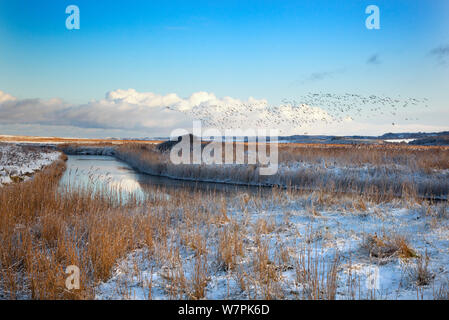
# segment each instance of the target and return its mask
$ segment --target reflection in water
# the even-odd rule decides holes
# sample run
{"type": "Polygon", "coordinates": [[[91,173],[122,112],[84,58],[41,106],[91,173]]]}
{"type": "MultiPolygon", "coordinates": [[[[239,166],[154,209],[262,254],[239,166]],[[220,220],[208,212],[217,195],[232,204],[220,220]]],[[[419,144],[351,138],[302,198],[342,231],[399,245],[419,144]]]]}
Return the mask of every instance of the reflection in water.
{"type": "Polygon", "coordinates": [[[115,189],[119,189],[128,192],[133,193],[137,192],[141,190],[141,187],[139,183],[135,180],[127,178],[125,178],[120,181],[116,181],[114,180],[110,182],[111,187],[115,189]]]}
{"type": "Polygon", "coordinates": [[[226,184],[188,181],[178,180],[138,173],[127,164],[109,156],[75,155],[69,155],[67,163],[67,169],[60,181],[60,188],[65,189],[84,189],[118,194],[123,200],[131,195],[139,200],[157,197],[170,197],[163,190],[174,188],[173,189],[183,188],[195,192],[215,193],[215,192],[232,196],[243,193],[257,193],[265,191],[256,187],[238,186],[226,184]]]}
{"type": "Polygon", "coordinates": [[[123,199],[131,195],[139,199],[145,199],[145,194],[138,181],[138,174],[131,168],[127,164],[119,162],[115,158],[108,156],[76,155],[72,156],[68,156],[67,169],[60,181],[60,188],[72,190],[83,189],[95,192],[108,193],[117,195],[123,199]]]}

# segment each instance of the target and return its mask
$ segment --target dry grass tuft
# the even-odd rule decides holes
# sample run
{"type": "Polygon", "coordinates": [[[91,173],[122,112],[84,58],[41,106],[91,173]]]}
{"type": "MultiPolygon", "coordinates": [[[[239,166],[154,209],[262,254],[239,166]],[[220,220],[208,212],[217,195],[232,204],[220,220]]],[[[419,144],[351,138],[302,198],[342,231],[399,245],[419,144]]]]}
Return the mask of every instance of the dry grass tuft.
{"type": "Polygon", "coordinates": [[[369,253],[370,257],[372,257],[383,260],[387,260],[394,257],[399,257],[405,259],[410,258],[414,258],[418,257],[417,253],[409,246],[408,242],[405,237],[396,234],[388,235],[384,233],[379,237],[376,232],[374,235],[368,235],[364,242],[363,246],[369,253]]]}
{"type": "Polygon", "coordinates": [[[409,278],[416,286],[424,286],[428,285],[432,282],[435,277],[435,275],[430,271],[429,266],[429,261],[430,259],[426,250],[425,255],[419,256],[416,260],[416,264],[408,268],[407,271],[409,278]]]}
{"type": "Polygon", "coordinates": [[[224,227],[219,231],[218,238],[218,261],[220,266],[226,270],[233,270],[236,266],[238,262],[239,257],[243,255],[243,236],[240,229],[239,225],[234,222],[224,227]]]}
{"type": "Polygon", "coordinates": [[[327,264],[321,253],[310,245],[301,248],[299,254],[299,258],[296,265],[296,283],[302,286],[302,298],[314,300],[334,300],[336,297],[338,276],[337,272],[340,264],[340,257],[338,251],[335,254],[332,260],[327,264]]]}
{"type": "Polygon", "coordinates": [[[437,300],[449,300],[449,282],[446,281],[445,283],[441,284],[437,291],[434,292],[434,299],[437,300]]]}

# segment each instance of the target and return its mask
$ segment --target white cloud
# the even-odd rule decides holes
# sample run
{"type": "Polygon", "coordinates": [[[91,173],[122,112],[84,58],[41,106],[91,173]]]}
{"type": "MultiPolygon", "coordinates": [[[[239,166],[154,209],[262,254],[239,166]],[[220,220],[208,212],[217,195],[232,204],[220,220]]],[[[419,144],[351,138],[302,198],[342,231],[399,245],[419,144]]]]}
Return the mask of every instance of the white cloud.
{"type": "Polygon", "coordinates": [[[0,90],[0,104],[7,101],[11,101],[16,100],[16,98],[0,90]]]}
{"type": "Polygon", "coordinates": [[[62,100],[58,99],[43,100],[39,99],[17,99],[7,94],[2,94],[0,97],[4,100],[0,102],[0,123],[27,123],[56,124],[60,121],[59,114],[68,106],[62,100]]]}
{"type": "Polygon", "coordinates": [[[175,93],[164,95],[149,92],[138,92],[134,89],[124,90],[120,89],[106,93],[106,98],[99,100],[93,100],[83,105],[70,105],[59,99],[44,100],[40,99],[17,99],[0,91],[0,124],[32,124],[70,126],[85,128],[119,129],[138,130],[162,130],[166,133],[168,129],[183,127],[191,127],[192,119],[199,119],[192,109],[209,109],[219,113],[226,112],[228,107],[245,104],[254,104],[261,101],[266,104],[266,101],[252,98],[245,101],[229,97],[217,98],[213,93],[203,92],[197,92],[186,98],[181,98],[175,93]]]}
{"type": "Polygon", "coordinates": [[[121,102],[131,104],[140,105],[144,105],[148,107],[169,106],[180,102],[183,100],[173,93],[164,96],[149,92],[147,93],[142,93],[138,92],[134,89],[130,89],[126,90],[119,89],[117,90],[108,92],[106,95],[106,99],[101,101],[108,102],[120,103],[121,102]]]}
{"type": "Polygon", "coordinates": [[[339,119],[318,105],[312,106],[304,104],[290,103],[275,106],[269,105],[266,100],[250,97],[246,100],[229,97],[220,98],[210,92],[197,92],[183,99],[174,93],[163,95],[150,92],[139,92],[134,89],[123,90],[119,89],[107,93],[104,99],[94,100],[82,105],[70,105],[59,99],[44,100],[40,99],[19,99],[0,91],[0,127],[11,132],[15,128],[44,128],[59,127],[62,133],[70,131],[71,136],[80,127],[80,137],[86,133],[96,134],[103,130],[106,135],[116,136],[117,133],[123,136],[168,136],[173,129],[180,128],[188,129],[192,127],[192,120],[202,120],[204,127],[213,127],[221,129],[278,129],[281,135],[300,134],[323,134],[346,135],[354,134],[375,135],[390,131],[432,131],[448,130],[448,126],[433,126],[429,122],[418,125],[392,126],[390,121],[376,117],[370,122],[354,119],[351,114],[342,114],[339,119]]]}

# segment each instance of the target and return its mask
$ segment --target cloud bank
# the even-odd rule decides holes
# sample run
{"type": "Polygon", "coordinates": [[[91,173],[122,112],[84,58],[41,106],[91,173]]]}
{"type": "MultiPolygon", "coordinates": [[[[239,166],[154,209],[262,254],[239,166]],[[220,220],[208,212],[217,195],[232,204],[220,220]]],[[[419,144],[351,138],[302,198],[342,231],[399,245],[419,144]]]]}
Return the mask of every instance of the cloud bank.
{"type": "Polygon", "coordinates": [[[286,134],[293,129],[303,127],[319,121],[331,122],[332,118],[326,111],[318,107],[288,103],[277,106],[272,106],[264,99],[257,99],[250,97],[246,100],[229,97],[218,98],[215,94],[207,92],[196,92],[186,98],[182,98],[173,93],[165,95],[148,92],[139,92],[134,89],[123,90],[119,89],[107,93],[104,99],[91,101],[87,103],[78,105],[70,105],[59,99],[44,100],[40,99],[17,99],[5,93],[0,91],[0,124],[7,125],[15,125],[66,126],[87,129],[128,130],[133,131],[150,132],[154,135],[168,135],[171,130],[178,128],[192,128],[192,120],[201,120],[203,126],[221,129],[278,129],[281,133],[286,134]]]}
{"type": "MultiPolygon", "coordinates": [[[[402,127],[396,124],[392,129],[390,118],[380,119],[381,112],[388,111],[392,114],[397,113],[382,106],[373,107],[373,97],[362,97],[355,101],[352,95],[342,97],[323,94],[310,94],[302,99],[302,103],[285,101],[280,105],[271,105],[264,99],[249,98],[245,100],[229,97],[220,97],[208,92],[197,92],[183,98],[173,93],[163,95],[150,92],[139,92],[134,89],[118,90],[107,92],[104,99],[90,101],[83,104],[70,104],[60,99],[18,99],[0,90],[0,133],[23,135],[44,135],[82,137],[86,136],[145,137],[158,137],[170,135],[171,131],[178,128],[191,129],[193,120],[201,120],[203,127],[212,127],[220,129],[278,129],[280,135],[301,134],[331,134],[336,135],[361,134],[368,135],[400,130],[402,127]],[[371,117],[378,120],[368,123],[361,118],[354,120],[362,111],[360,99],[370,102],[364,107],[371,108],[371,117]]],[[[425,129],[432,130],[429,126],[408,123],[403,129],[410,131],[425,129]]],[[[383,104],[386,99],[379,100],[383,104]]],[[[434,132],[439,130],[434,126],[434,132]]]]}
{"type": "Polygon", "coordinates": [[[242,105],[266,104],[266,100],[257,100],[251,97],[245,101],[229,97],[218,98],[213,93],[203,92],[197,92],[186,98],[182,98],[173,93],[165,95],[148,92],[138,92],[133,89],[124,90],[120,89],[107,93],[104,99],[91,101],[80,105],[69,104],[60,99],[45,100],[41,99],[18,99],[0,90],[0,124],[7,125],[19,124],[28,125],[72,126],[80,128],[134,130],[158,132],[158,130],[164,133],[169,129],[184,127],[191,127],[193,119],[200,119],[191,111],[209,108],[215,112],[224,112],[231,107],[242,105]]]}

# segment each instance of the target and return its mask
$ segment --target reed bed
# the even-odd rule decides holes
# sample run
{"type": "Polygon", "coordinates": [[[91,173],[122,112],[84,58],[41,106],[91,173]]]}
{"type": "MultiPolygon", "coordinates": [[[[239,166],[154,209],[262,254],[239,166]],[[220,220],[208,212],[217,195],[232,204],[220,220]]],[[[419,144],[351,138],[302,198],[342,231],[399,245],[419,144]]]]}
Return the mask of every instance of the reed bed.
{"type": "Polygon", "coordinates": [[[64,298],[86,298],[93,297],[91,281],[108,278],[111,267],[120,255],[133,246],[134,232],[133,223],[125,209],[112,206],[112,201],[99,194],[84,192],[61,193],[58,189],[59,180],[65,168],[65,162],[61,160],[38,173],[29,181],[0,188],[0,269],[2,294],[7,298],[57,299],[64,298]],[[76,293],[65,290],[65,268],[70,265],[78,265],[82,271],[81,289],[76,293]]]}
{"type": "MultiPolygon", "coordinates": [[[[236,267],[240,257],[244,256],[244,236],[247,231],[236,221],[228,217],[226,200],[213,193],[206,193],[184,189],[173,191],[150,187],[149,192],[168,194],[168,197],[153,197],[143,202],[132,196],[119,198],[116,193],[90,189],[60,188],[59,181],[65,169],[65,163],[62,159],[33,176],[31,180],[0,188],[0,299],[91,299],[95,297],[95,289],[97,285],[111,278],[115,264],[130,253],[143,248],[148,252],[147,258],[156,261],[167,269],[166,278],[168,295],[173,298],[200,299],[205,296],[205,289],[208,283],[211,265],[230,270],[236,267]],[[74,264],[81,269],[80,290],[69,290],[65,287],[66,267],[74,264]],[[182,266],[184,262],[180,255],[182,250],[191,250],[195,255],[194,269],[189,277],[184,276],[182,266]],[[213,252],[212,247],[219,248],[217,253],[213,252]]],[[[255,257],[254,276],[250,273],[241,281],[250,281],[258,286],[252,297],[257,298],[262,291],[265,297],[275,296],[270,290],[279,278],[266,278],[265,272],[273,267],[267,259],[266,244],[262,241],[256,246],[260,252],[255,257]]],[[[126,296],[126,284],[121,289],[126,296]]],[[[242,199],[243,207],[248,200],[242,199]]]]}
{"type": "MultiPolygon", "coordinates": [[[[436,221],[433,228],[441,228],[447,219],[447,205],[419,204],[411,197],[393,200],[394,205],[378,204],[377,199],[339,190],[329,194],[324,188],[311,192],[293,188],[283,189],[279,187],[229,195],[212,191],[179,187],[175,190],[156,186],[142,186],[149,196],[142,200],[132,194],[124,197],[113,191],[88,188],[60,188],[59,181],[65,169],[65,162],[61,159],[27,181],[0,188],[0,299],[83,299],[106,298],[104,287],[112,283],[115,289],[107,291],[111,298],[135,298],[136,287],[140,287],[146,298],[186,299],[222,298],[235,299],[336,299],[343,292],[352,292],[347,298],[361,298],[354,293],[360,290],[360,284],[347,280],[342,271],[352,269],[346,254],[341,254],[337,245],[327,249],[324,244],[333,242],[339,234],[333,234],[320,222],[328,210],[363,220],[366,215],[379,216],[380,220],[389,219],[388,211],[397,208],[407,208],[419,212],[423,220],[436,221]],[[71,265],[79,266],[81,273],[81,287],[77,290],[67,290],[65,268],[71,265]],[[300,229],[309,224],[314,224],[319,227],[300,229]]],[[[369,247],[367,258],[394,249],[395,257],[417,259],[421,257],[403,235],[391,237],[371,235],[366,242],[360,241],[360,250],[369,247]]],[[[143,145],[131,144],[117,149],[119,156],[135,166],[145,166],[160,173],[167,169],[166,155],[143,145]]],[[[426,285],[430,281],[427,260],[416,262],[416,286],[426,285]]],[[[438,290],[438,297],[444,297],[446,286],[438,290]]]]}
{"type": "MultiPolygon", "coordinates": [[[[402,197],[447,199],[449,191],[449,149],[445,148],[357,145],[309,145],[292,145],[284,144],[279,146],[279,168],[276,174],[269,176],[259,175],[260,164],[234,164],[216,165],[196,164],[174,164],[170,162],[169,151],[160,152],[156,145],[126,144],[116,148],[116,157],[128,163],[141,172],[180,179],[203,181],[211,181],[249,185],[278,186],[285,188],[295,188],[311,192],[320,191],[337,194],[342,193],[351,193],[363,195],[379,201],[388,201],[395,197],[402,197]]],[[[248,144],[243,151],[248,152],[248,144]]],[[[236,150],[235,142],[232,147],[236,150]]]]}

